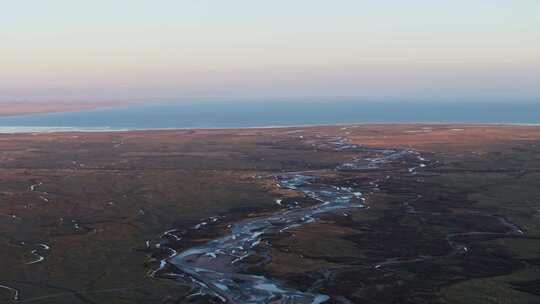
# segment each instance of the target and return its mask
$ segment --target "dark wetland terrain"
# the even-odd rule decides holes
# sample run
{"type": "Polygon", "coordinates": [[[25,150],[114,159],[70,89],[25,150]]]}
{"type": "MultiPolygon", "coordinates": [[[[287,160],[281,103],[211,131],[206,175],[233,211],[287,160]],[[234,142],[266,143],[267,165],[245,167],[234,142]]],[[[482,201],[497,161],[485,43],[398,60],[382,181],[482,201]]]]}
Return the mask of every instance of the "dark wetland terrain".
{"type": "Polygon", "coordinates": [[[2,134],[0,141],[0,303],[446,303],[540,303],[540,127],[457,125],[365,125],[349,126],[270,129],[142,131],[99,133],[2,134]]]}

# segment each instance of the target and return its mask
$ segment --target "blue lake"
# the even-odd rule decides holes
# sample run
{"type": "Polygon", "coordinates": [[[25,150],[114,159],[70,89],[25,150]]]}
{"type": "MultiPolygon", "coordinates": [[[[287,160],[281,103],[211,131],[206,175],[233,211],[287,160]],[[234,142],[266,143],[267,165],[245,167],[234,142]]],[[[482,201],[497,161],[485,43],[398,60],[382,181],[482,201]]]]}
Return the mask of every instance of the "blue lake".
{"type": "Polygon", "coordinates": [[[131,129],[198,128],[227,128],[341,124],[358,123],[497,123],[540,124],[540,102],[516,103],[471,103],[459,102],[449,103],[405,102],[357,102],[353,101],[335,102],[207,102],[152,104],[109,108],[87,111],[5,117],[0,117],[0,127],[6,127],[100,129],[116,130],[131,129]]]}

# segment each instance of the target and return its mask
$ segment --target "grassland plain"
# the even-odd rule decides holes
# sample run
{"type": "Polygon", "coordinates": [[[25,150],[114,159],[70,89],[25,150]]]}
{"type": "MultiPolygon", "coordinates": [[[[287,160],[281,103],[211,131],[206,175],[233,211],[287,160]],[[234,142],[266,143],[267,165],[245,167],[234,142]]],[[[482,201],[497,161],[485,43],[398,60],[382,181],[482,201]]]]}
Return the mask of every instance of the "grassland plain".
{"type": "MultiPolygon", "coordinates": [[[[350,143],[383,148],[402,148],[420,151],[430,165],[417,172],[378,172],[389,175],[388,179],[367,193],[367,208],[327,214],[315,222],[266,239],[271,258],[270,263],[247,265],[247,271],[273,277],[301,290],[312,288],[331,296],[331,303],[539,303],[540,294],[540,128],[522,126],[433,125],[363,125],[273,129],[141,131],[100,133],[0,134],[0,286],[0,302],[46,303],[208,303],[212,299],[185,297],[193,293],[192,286],[174,281],[151,278],[148,273],[157,268],[162,252],[155,248],[163,232],[171,228],[187,229],[209,217],[222,216],[223,223],[186,235],[175,246],[179,251],[223,235],[229,223],[278,211],[277,198],[284,198],[305,205],[316,203],[296,193],[277,188],[270,176],[285,172],[328,169],[355,157],[355,153],[326,148],[325,144],[337,138],[347,138],[350,143]]],[[[349,172],[331,177],[336,185],[349,185],[364,174],[349,172]]]]}

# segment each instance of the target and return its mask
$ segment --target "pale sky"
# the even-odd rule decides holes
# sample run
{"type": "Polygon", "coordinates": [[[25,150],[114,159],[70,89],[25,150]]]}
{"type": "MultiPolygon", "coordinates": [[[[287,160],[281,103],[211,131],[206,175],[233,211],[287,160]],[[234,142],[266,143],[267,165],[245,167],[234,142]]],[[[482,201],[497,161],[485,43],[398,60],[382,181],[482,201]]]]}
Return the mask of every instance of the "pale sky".
{"type": "Polygon", "coordinates": [[[529,99],[540,98],[540,0],[371,0],[76,0],[0,0],[0,101],[31,100],[86,100],[212,97],[220,98],[329,97],[428,98],[529,99]]]}

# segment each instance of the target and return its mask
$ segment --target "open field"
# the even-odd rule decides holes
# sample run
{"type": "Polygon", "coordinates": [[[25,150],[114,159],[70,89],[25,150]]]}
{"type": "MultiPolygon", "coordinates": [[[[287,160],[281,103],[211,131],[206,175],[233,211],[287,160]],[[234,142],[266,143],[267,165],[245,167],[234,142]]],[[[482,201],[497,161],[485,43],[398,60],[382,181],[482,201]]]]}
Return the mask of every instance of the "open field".
{"type": "Polygon", "coordinates": [[[346,138],[348,143],[362,146],[414,150],[427,160],[427,166],[415,172],[392,168],[365,172],[349,171],[325,175],[326,182],[339,186],[357,185],[365,195],[367,207],[323,214],[315,222],[265,237],[256,254],[243,262],[243,271],[272,277],[297,290],[309,290],[331,296],[328,303],[539,303],[540,296],[540,127],[514,126],[428,125],[362,125],[276,129],[142,131],[101,133],[0,134],[0,247],[0,303],[212,303],[212,297],[186,297],[196,292],[189,283],[150,276],[166,253],[155,245],[165,244],[179,252],[226,234],[230,225],[244,219],[265,216],[283,208],[275,199],[283,199],[283,205],[294,202],[304,207],[318,203],[298,192],[277,187],[272,177],[286,172],[330,170],[364,152],[337,149],[328,143],[346,138]],[[180,241],[164,239],[161,234],[171,228],[184,232],[180,241]],[[220,220],[201,229],[192,229],[199,223],[217,215],[220,220]],[[374,176],[384,177],[384,182],[366,187],[374,176]],[[265,263],[258,263],[266,254],[272,258],[265,263]]]}

